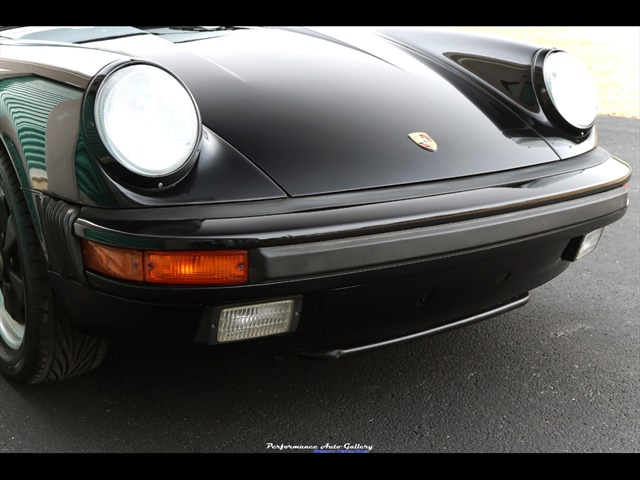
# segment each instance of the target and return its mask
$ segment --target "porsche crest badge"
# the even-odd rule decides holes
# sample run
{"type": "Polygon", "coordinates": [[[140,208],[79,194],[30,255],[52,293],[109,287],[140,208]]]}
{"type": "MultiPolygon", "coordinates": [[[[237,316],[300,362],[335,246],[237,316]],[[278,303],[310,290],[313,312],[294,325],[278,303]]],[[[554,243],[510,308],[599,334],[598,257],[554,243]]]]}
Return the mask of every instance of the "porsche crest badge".
{"type": "Polygon", "coordinates": [[[414,132],[407,135],[417,144],[417,145],[431,152],[435,152],[437,149],[437,144],[429,135],[424,132],[414,132]]]}

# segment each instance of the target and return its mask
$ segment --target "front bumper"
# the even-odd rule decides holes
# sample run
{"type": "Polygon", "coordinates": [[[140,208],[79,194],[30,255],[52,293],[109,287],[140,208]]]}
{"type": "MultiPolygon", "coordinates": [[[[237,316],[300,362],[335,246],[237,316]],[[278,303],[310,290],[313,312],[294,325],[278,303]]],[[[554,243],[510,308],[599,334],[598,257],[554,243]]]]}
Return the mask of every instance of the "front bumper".
{"type": "Polygon", "coordinates": [[[86,332],[107,336],[117,335],[160,346],[214,354],[304,354],[314,356],[334,356],[453,328],[493,316],[525,304],[529,291],[556,277],[570,265],[573,245],[584,235],[622,218],[628,205],[625,184],[631,174],[627,165],[597,150],[589,155],[590,166],[571,170],[571,162],[577,165],[585,158],[563,161],[562,170],[542,176],[535,169],[502,175],[503,182],[435,195],[420,195],[418,191],[406,198],[392,198],[374,203],[365,200],[368,194],[323,198],[323,209],[307,200],[263,202],[259,205],[197,205],[185,207],[113,211],[75,207],[43,196],[39,201],[53,283],[63,308],[76,325],[86,332]],[[84,271],[78,240],[82,238],[128,248],[179,250],[243,248],[249,250],[250,271],[248,284],[221,287],[157,286],[119,281],[84,271]],[[214,312],[218,307],[293,297],[301,299],[302,307],[295,331],[281,335],[217,345],[206,332],[218,325],[214,312]]]}

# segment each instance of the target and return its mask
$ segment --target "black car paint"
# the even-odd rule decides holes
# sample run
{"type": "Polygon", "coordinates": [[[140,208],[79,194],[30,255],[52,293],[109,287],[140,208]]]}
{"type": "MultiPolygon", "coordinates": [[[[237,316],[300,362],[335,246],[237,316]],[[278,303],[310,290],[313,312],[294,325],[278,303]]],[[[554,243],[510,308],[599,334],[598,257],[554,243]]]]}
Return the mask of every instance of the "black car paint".
{"type": "MultiPolygon", "coordinates": [[[[288,195],[296,197],[447,179],[555,161],[560,158],[535,131],[501,102],[468,80],[454,87],[440,75],[459,80],[458,76],[424,56],[418,58],[408,50],[397,65],[367,53],[324,40],[289,32],[256,30],[218,38],[173,45],[157,53],[155,43],[164,40],[139,37],[131,38],[131,51],[166,66],[186,83],[201,109],[204,124],[266,172],[288,195]],[[407,140],[407,134],[415,130],[428,132],[441,148],[430,156],[407,140]],[[313,58],[307,55],[309,49],[321,53],[313,58]]],[[[577,155],[593,144],[592,140],[573,144],[571,155],[577,155]]],[[[530,66],[535,50],[531,50],[525,66],[530,66]]],[[[118,39],[109,46],[118,47],[118,39]]]]}
{"type": "MultiPolygon", "coordinates": [[[[576,141],[564,138],[562,132],[538,121],[539,114],[523,108],[504,93],[460,73],[460,64],[450,60],[444,46],[457,35],[440,44],[439,36],[422,32],[422,42],[409,43],[401,58],[414,70],[408,73],[398,66],[351,47],[295,31],[249,29],[211,39],[174,44],[163,37],[136,35],[81,44],[120,52],[124,58],[141,57],[165,66],[186,83],[199,105],[207,133],[197,172],[164,193],[128,189],[97,170],[90,175],[95,183],[102,182],[100,191],[109,190],[112,198],[96,197],[83,199],[98,206],[123,206],[220,202],[333,193],[449,179],[555,161],[582,153],[593,147],[595,140],[593,132],[576,141]],[[436,154],[427,154],[407,139],[408,132],[426,130],[441,147],[436,154]],[[330,77],[336,66],[306,59],[305,48],[313,48],[343,62],[337,77],[330,77]],[[429,45],[426,55],[415,50],[429,45]],[[421,81],[428,82],[429,90],[422,88],[421,81]],[[271,52],[267,60],[260,50],[271,52]]],[[[529,69],[538,47],[522,44],[506,45],[497,41],[476,42],[470,46],[464,37],[458,39],[463,57],[495,58],[494,63],[510,65],[517,71],[529,69]]],[[[73,164],[45,165],[50,176],[73,170],[73,164]]],[[[79,196],[70,186],[50,193],[76,202],[79,196]]],[[[91,118],[78,118],[89,138],[91,118]]],[[[36,66],[38,75],[59,75],[58,71],[48,72],[36,66]]],[[[66,115],[82,115],[67,105],[66,115]]],[[[401,37],[402,29],[382,33],[401,37]]]]}

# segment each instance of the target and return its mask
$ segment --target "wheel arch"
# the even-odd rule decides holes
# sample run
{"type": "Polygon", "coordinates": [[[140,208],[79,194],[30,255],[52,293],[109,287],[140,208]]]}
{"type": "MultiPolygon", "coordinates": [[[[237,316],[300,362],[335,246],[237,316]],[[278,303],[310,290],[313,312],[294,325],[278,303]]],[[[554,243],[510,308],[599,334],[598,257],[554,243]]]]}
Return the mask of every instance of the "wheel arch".
{"type": "Polygon", "coordinates": [[[0,149],[0,153],[6,153],[18,180],[21,188],[24,193],[29,213],[37,234],[39,241],[44,250],[44,239],[42,233],[41,223],[36,204],[35,196],[37,195],[32,187],[26,172],[24,158],[19,145],[16,145],[12,138],[3,131],[1,136],[0,149]]]}
{"type": "Polygon", "coordinates": [[[48,263],[48,259],[42,213],[42,209],[38,206],[44,197],[64,198],[73,203],[77,203],[79,199],[75,170],[76,156],[76,146],[79,141],[79,120],[83,91],[77,88],[61,84],[52,80],[28,75],[1,79],[0,84],[0,148],[7,154],[25,197],[29,213],[37,234],[38,240],[48,263]]]}
{"type": "Polygon", "coordinates": [[[0,83],[0,136],[10,156],[23,187],[38,192],[45,192],[73,201],[78,199],[78,191],[75,176],[75,165],[76,149],[79,139],[81,103],[84,91],[80,89],[51,80],[31,75],[3,79],[0,83]]]}
{"type": "Polygon", "coordinates": [[[0,191],[2,195],[1,255],[0,330],[0,372],[12,380],[27,384],[31,384],[54,381],[79,374],[97,367],[103,360],[108,350],[108,342],[102,339],[89,337],[77,331],[67,319],[65,313],[57,307],[56,292],[51,288],[45,251],[42,247],[42,230],[35,226],[40,217],[36,214],[34,192],[27,192],[18,174],[20,163],[13,160],[4,140],[0,145],[0,191]],[[41,237],[39,246],[36,237],[41,237]]]}

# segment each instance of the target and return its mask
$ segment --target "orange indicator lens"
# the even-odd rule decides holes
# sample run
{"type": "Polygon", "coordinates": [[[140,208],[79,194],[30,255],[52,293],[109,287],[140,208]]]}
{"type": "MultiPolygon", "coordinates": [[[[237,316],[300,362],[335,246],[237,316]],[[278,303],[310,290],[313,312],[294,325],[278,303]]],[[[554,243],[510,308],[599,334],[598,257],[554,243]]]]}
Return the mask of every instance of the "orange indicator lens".
{"type": "Polygon", "coordinates": [[[108,246],[95,243],[90,241],[82,240],[82,250],[84,265],[88,268],[95,271],[113,277],[133,281],[143,281],[144,279],[142,252],[134,250],[108,246]]]}
{"type": "Polygon", "coordinates": [[[89,269],[112,277],[132,281],[143,281],[153,283],[181,285],[230,285],[248,282],[248,252],[238,250],[202,251],[143,251],[107,246],[82,239],[82,250],[84,265],[89,269]]]}
{"type": "Polygon", "coordinates": [[[144,253],[145,277],[146,282],[172,284],[213,284],[222,285],[242,283],[248,281],[248,255],[246,251],[200,251],[170,252],[150,251],[144,253]]]}

